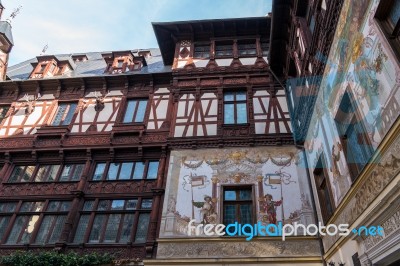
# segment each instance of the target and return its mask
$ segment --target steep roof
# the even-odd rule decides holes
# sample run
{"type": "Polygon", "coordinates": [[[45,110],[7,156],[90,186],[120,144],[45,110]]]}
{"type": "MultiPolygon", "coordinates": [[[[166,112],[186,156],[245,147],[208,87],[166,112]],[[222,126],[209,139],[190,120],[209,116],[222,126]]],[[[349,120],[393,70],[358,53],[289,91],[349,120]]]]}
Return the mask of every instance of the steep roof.
{"type": "MultiPolygon", "coordinates": [[[[72,56],[77,55],[87,55],[88,60],[79,62],[79,61],[73,63],[73,70],[66,73],[60,76],[48,77],[43,79],[58,79],[76,77],[105,76],[115,76],[119,74],[112,74],[104,73],[107,65],[101,54],[110,53],[110,51],[105,52],[91,52],[85,53],[63,54],[54,55],[58,61],[72,61],[72,56]]],[[[145,50],[150,50],[151,56],[146,58],[147,66],[142,67],[140,71],[135,71],[127,72],[118,75],[144,74],[170,72],[172,67],[168,66],[165,66],[162,61],[160,50],[155,48],[145,50]]],[[[30,59],[7,68],[7,76],[12,80],[28,80],[33,69],[33,65],[38,62],[37,58],[30,59]]],[[[137,54],[140,50],[131,50],[132,54],[137,54]]]]}

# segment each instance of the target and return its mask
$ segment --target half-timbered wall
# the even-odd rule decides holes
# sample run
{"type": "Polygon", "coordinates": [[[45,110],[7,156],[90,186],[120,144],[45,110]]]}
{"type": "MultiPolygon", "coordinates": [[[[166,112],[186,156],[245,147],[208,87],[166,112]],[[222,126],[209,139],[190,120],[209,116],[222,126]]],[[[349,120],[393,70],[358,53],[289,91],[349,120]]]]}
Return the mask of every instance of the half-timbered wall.
{"type": "Polygon", "coordinates": [[[167,88],[160,88],[155,90],[153,97],[151,102],[149,102],[150,106],[150,112],[147,125],[147,129],[152,130],[157,130],[162,128],[164,122],[166,122],[168,115],[168,110],[170,94],[170,90],[167,88]]]}

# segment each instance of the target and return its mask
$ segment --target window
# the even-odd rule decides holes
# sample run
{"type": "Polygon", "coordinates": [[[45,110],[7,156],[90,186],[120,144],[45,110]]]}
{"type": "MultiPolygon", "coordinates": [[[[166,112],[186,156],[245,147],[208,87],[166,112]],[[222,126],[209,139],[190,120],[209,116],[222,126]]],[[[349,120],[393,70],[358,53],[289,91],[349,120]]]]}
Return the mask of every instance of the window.
{"type": "Polygon", "coordinates": [[[118,60],[117,62],[117,66],[115,67],[119,68],[122,68],[124,61],[125,60],[118,60]]]}
{"type": "Polygon", "coordinates": [[[43,64],[40,64],[38,69],[37,73],[43,73],[47,65],[47,63],[43,64]]]}
{"type": "Polygon", "coordinates": [[[223,187],[223,222],[225,225],[237,222],[243,224],[247,223],[252,224],[254,220],[253,211],[253,196],[252,187],[248,186],[238,186],[234,187],[223,187]]]}
{"type": "Polygon", "coordinates": [[[316,22],[315,19],[314,15],[313,15],[310,20],[310,22],[309,27],[312,34],[314,33],[315,27],[316,22]]]}
{"type": "Polygon", "coordinates": [[[97,163],[93,176],[93,180],[101,180],[105,177],[105,180],[121,180],[144,179],[156,179],[158,170],[159,162],[157,161],[148,161],[146,162],[132,162],[110,163],[97,163]]]}
{"type": "Polygon", "coordinates": [[[247,111],[246,96],[246,92],[244,91],[239,91],[235,92],[228,92],[224,93],[224,124],[242,124],[247,123],[247,111]]]}
{"type": "Polygon", "coordinates": [[[11,175],[8,182],[26,182],[30,181],[35,169],[35,166],[31,166],[33,165],[29,166],[15,166],[11,175]]]}
{"type": "Polygon", "coordinates": [[[400,0],[388,0],[386,1],[381,1],[377,10],[375,16],[379,21],[383,29],[388,35],[391,38],[398,38],[400,34],[400,0]]]}
{"type": "Polygon", "coordinates": [[[368,135],[363,125],[363,121],[359,119],[360,116],[355,104],[356,104],[348,91],[347,90],[344,94],[337,113],[335,120],[338,131],[341,141],[342,148],[348,165],[351,178],[354,181],[373,154],[373,149],[370,143],[368,135]]]}
{"type": "Polygon", "coordinates": [[[215,45],[215,56],[216,58],[231,57],[233,56],[233,42],[231,41],[225,41],[223,42],[216,42],[215,45]]]}
{"type": "Polygon", "coordinates": [[[143,122],[147,104],[147,100],[143,99],[131,99],[127,101],[127,105],[124,117],[123,119],[123,123],[139,123],[143,122]]]}
{"type": "Polygon", "coordinates": [[[251,56],[255,56],[257,55],[256,40],[239,40],[237,43],[238,52],[238,56],[241,57],[251,56]]]}
{"type": "Polygon", "coordinates": [[[114,200],[93,200],[85,201],[78,225],[75,234],[74,243],[125,243],[130,242],[143,243],[146,241],[150,215],[149,209],[151,209],[152,199],[142,199],[140,203],[138,199],[116,199],[114,200]]]}
{"type": "Polygon", "coordinates": [[[385,1],[380,1],[379,5],[376,12],[375,17],[377,19],[382,30],[386,36],[393,49],[394,49],[398,56],[400,56],[400,0],[387,0],[385,1]]]}
{"type": "Polygon", "coordinates": [[[16,182],[49,182],[58,181],[62,182],[69,181],[79,181],[84,169],[84,164],[66,164],[62,167],[62,171],[60,165],[40,165],[36,167],[32,165],[28,166],[15,166],[8,180],[9,183],[16,182]]]}
{"type": "Polygon", "coordinates": [[[40,166],[39,166],[38,170],[35,176],[35,182],[42,182],[51,181],[55,181],[57,175],[60,168],[60,165],[42,165],[40,166]]]}
{"type": "Polygon", "coordinates": [[[5,233],[10,221],[11,217],[17,206],[17,202],[0,202],[0,240],[2,239],[5,233]]]}
{"type": "Polygon", "coordinates": [[[52,123],[53,126],[68,125],[72,122],[72,119],[75,112],[76,106],[77,108],[77,103],[60,103],[57,109],[57,112],[52,123]]]}
{"type": "Polygon", "coordinates": [[[28,244],[32,242],[39,244],[54,244],[59,240],[65,221],[67,215],[70,208],[70,201],[49,201],[47,202],[41,201],[35,202],[23,202],[17,213],[17,216],[10,232],[7,238],[6,244],[28,244]],[[35,239],[31,239],[37,231],[35,239]]]}
{"type": "Polygon", "coordinates": [[[10,107],[8,106],[0,106],[0,124],[6,116],[10,107]]]}
{"type": "Polygon", "coordinates": [[[34,244],[52,244],[56,243],[59,239],[62,232],[71,203],[68,201],[49,201],[47,208],[45,212],[35,240],[34,244]]]}
{"type": "Polygon", "coordinates": [[[334,210],[333,200],[327,173],[326,170],[326,164],[323,155],[321,155],[317,163],[316,167],[314,171],[314,176],[318,194],[318,197],[320,205],[322,217],[325,225],[329,219],[332,215],[334,210]]]}
{"type": "Polygon", "coordinates": [[[64,167],[59,179],[59,181],[79,181],[84,169],[85,164],[65,164],[64,167]]]}
{"type": "Polygon", "coordinates": [[[198,58],[207,59],[210,57],[210,44],[195,44],[194,49],[194,58],[198,58]]]}
{"type": "Polygon", "coordinates": [[[262,54],[264,57],[268,56],[269,52],[269,42],[265,40],[261,40],[261,46],[262,54]]]}

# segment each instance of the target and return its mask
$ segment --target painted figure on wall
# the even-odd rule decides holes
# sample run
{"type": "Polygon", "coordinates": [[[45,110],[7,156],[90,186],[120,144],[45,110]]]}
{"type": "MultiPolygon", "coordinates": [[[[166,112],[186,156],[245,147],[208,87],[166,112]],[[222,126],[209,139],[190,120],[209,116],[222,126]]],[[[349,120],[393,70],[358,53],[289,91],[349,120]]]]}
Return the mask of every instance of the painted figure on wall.
{"type": "Polygon", "coordinates": [[[206,195],[205,194],[204,201],[205,202],[193,202],[193,205],[198,208],[201,208],[200,212],[201,214],[201,223],[206,224],[212,224],[216,223],[217,217],[217,215],[215,211],[215,205],[210,196],[206,195]]]}
{"type": "Polygon", "coordinates": [[[277,222],[276,215],[276,207],[281,205],[282,204],[282,200],[277,201],[273,201],[273,196],[270,194],[266,194],[264,197],[263,207],[264,211],[267,215],[268,222],[271,224],[276,224],[277,222]]]}

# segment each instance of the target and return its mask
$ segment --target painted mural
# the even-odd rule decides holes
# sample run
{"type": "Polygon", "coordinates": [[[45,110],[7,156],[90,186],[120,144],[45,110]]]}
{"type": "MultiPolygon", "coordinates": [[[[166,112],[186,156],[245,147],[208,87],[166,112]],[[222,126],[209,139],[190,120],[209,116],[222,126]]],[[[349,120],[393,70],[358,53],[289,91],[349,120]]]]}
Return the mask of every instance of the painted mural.
{"type": "MultiPolygon", "coordinates": [[[[336,207],[346,194],[352,183],[350,164],[365,165],[398,117],[400,110],[399,106],[400,96],[400,67],[393,50],[374,16],[380,0],[346,0],[341,13],[334,41],[328,58],[320,58],[327,63],[317,98],[315,110],[312,117],[305,145],[311,176],[320,156],[324,155],[327,160],[328,174],[336,207]],[[356,129],[358,133],[353,136],[348,136],[342,131],[341,124],[346,124],[356,129]],[[353,107],[351,111],[355,116],[349,116],[343,108],[346,96],[353,107]],[[343,136],[347,137],[347,145],[343,145],[343,136]],[[348,155],[352,152],[353,158],[348,155]]],[[[320,204],[316,200],[317,208],[320,204]]]]}
{"type": "Polygon", "coordinates": [[[303,158],[302,153],[293,147],[274,148],[270,147],[258,148],[241,148],[192,150],[177,150],[171,152],[169,170],[167,180],[165,204],[163,210],[160,237],[168,237],[187,236],[187,224],[194,219],[197,224],[215,224],[224,223],[229,215],[229,210],[225,208],[228,192],[236,188],[248,188],[243,193],[244,197],[250,202],[253,211],[249,211],[250,218],[249,222],[260,222],[265,225],[280,222],[284,224],[298,222],[306,225],[314,222],[308,179],[303,158]]]}

